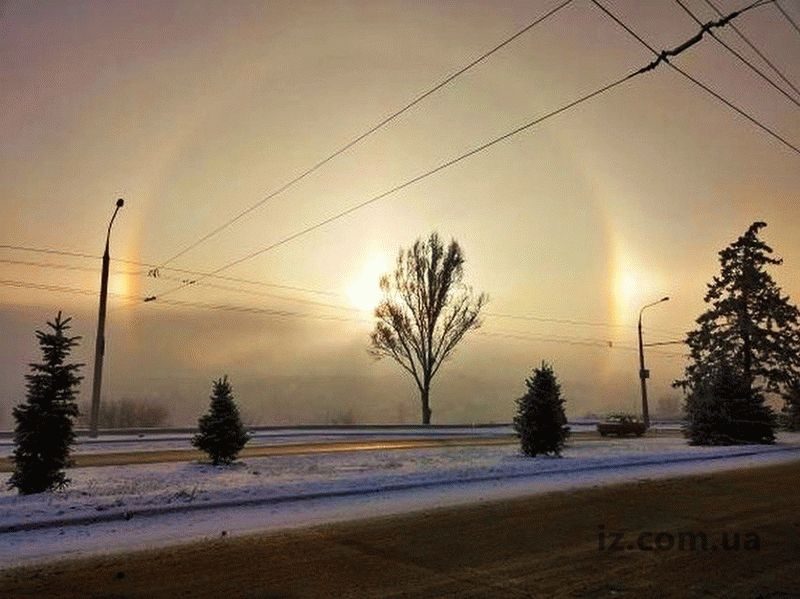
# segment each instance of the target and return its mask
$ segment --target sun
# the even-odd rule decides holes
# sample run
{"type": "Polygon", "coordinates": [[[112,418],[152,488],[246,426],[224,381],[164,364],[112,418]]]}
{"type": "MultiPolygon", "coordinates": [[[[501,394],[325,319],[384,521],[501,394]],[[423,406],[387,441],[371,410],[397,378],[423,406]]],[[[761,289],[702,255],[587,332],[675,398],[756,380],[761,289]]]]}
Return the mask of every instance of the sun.
{"type": "Polygon", "coordinates": [[[639,309],[646,303],[663,295],[665,281],[663,277],[637,260],[629,253],[621,253],[618,257],[613,280],[613,295],[615,310],[615,322],[620,323],[633,322],[639,309]]]}
{"type": "Polygon", "coordinates": [[[380,278],[390,270],[389,263],[385,256],[377,254],[372,256],[364,264],[356,276],[348,285],[346,289],[346,294],[352,306],[366,312],[372,312],[378,304],[382,298],[382,292],[379,285],[380,278]]]}

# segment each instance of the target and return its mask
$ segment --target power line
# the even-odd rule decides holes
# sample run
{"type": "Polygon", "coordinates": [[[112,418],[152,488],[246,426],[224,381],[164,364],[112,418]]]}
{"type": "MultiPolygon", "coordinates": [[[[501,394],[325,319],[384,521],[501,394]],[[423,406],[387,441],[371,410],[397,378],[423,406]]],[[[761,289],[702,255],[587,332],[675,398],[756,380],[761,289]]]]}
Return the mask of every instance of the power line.
{"type": "Polygon", "coordinates": [[[773,0],[776,7],[797,32],[800,34],[800,27],[798,24],[780,4],[777,0],[773,0]]]}
{"type": "MultiPolygon", "coordinates": [[[[791,82],[785,75],[760,49],[753,44],[750,40],[735,24],[731,23],[730,27],[766,64],[796,93],[800,96],[800,89],[791,82]]],[[[708,6],[710,6],[720,17],[724,15],[711,0],[704,0],[708,6]]]]}
{"type": "MultiPolygon", "coordinates": [[[[698,34],[671,50],[665,50],[659,53],[603,7],[597,0],[593,0],[595,4],[633,35],[658,57],[643,67],[551,111],[412,178],[364,201],[283,238],[271,244],[225,264],[211,272],[209,276],[214,275],[279,247],[312,232],[396,193],[516,135],[604,93],[638,76],[653,70],[663,61],[715,97],[799,154],[800,149],[740,109],[696,79],[672,64],[669,59],[683,52],[701,40],[705,32],[713,27],[722,27],[733,19],[747,11],[763,4],[765,0],[760,0],[715,22],[703,26],[698,34]]],[[[161,297],[183,289],[188,285],[179,285],[162,293],[161,297]]]]}
{"type": "MultiPolygon", "coordinates": [[[[575,346],[584,346],[625,351],[638,352],[638,348],[632,346],[628,346],[616,344],[611,344],[605,341],[597,341],[565,340],[542,336],[485,331],[477,331],[477,335],[481,336],[514,339],[523,341],[557,343],[575,346]]],[[[683,358],[686,355],[675,352],[669,352],[654,350],[647,353],[657,355],[683,358]]]]}
{"type": "MultiPolygon", "coordinates": [[[[143,274],[156,279],[161,277],[161,270],[178,273],[246,284],[315,294],[330,295],[338,295],[331,292],[312,289],[302,287],[222,275],[216,275],[206,272],[174,267],[159,267],[155,264],[123,259],[111,258],[112,262],[142,267],[149,270],[145,273],[131,273],[135,274],[143,274]]],[[[0,249],[80,258],[85,259],[100,260],[102,256],[79,252],[14,244],[0,244],[0,249]]]]}
{"type": "Polygon", "coordinates": [[[182,256],[274,198],[304,179],[335,158],[344,153],[412,108],[430,96],[434,94],[477,65],[518,38],[546,20],[570,4],[573,0],[565,0],[554,8],[537,18],[532,22],[441,81],[426,91],[416,96],[413,100],[380,121],[326,157],[305,170],[295,177],[276,189],[260,200],[239,213],[161,263],[161,268],[182,256]]]}
{"type": "MultiPolygon", "coordinates": [[[[429,170],[347,209],[303,229],[269,245],[230,262],[214,270],[209,274],[214,275],[274,249],[347,216],[352,213],[379,201],[458,163],[520,133],[540,123],[618,86],[632,78],[638,73],[631,73],[567,104],[468,151],[429,170]]],[[[174,293],[186,286],[182,285],[166,291],[162,295],[174,293]]]]}
{"type": "Polygon", "coordinates": [[[792,144],[776,132],[725,98],[707,85],[672,63],[668,58],[676,56],[701,39],[705,31],[711,26],[722,26],[734,15],[739,15],[750,9],[766,4],[763,0],[754,3],[745,8],[730,14],[721,20],[704,26],[700,33],[673,49],[659,52],[644,40],[597,0],[592,0],[592,2],[634,38],[656,55],[656,59],[642,69],[650,71],[663,62],[715,98],[745,118],[771,136],[800,155],[800,148],[792,144]]]}
{"type": "MultiPolygon", "coordinates": [[[[94,267],[84,267],[59,263],[27,261],[23,260],[4,259],[0,258],[0,264],[6,264],[14,266],[26,266],[57,270],[85,272],[97,273],[98,269],[94,267]]],[[[144,274],[144,271],[111,271],[111,274],[119,275],[136,276],[144,274]]]]}
{"type": "MultiPolygon", "coordinates": [[[[751,69],[755,73],[775,89],[783,95],[796,106],[800,108],[800,102],[778,85],[768,76],[762,71],[748,60],[741,54],[716,35],[714,32],[709,30],[709,33],[715,41],[721,45],[740,61],[751,69]]],[[[695,22],[703,27],[705,26],[701,20],[686,6],[682,0],[674,0],[695,22]]]]}
{"type": "MultiPolygon", "coordinates": [[[[311,305],[353,312],[364,312],[357,308],[261,291],[249,288],[215,284],[204,281],[196,281],[174,276],[159,274],[156,279],[202,286],[208,288],[311,305]]],[[[533,315],[489,312],[483,312],[483,315],[492,318],[519,320],[555,324],[609,328],[627,328],[636,329],[635,325],[533,315]]],[[[76,266],[58,263],[0,259],[0,263],[48,269],[97,273],[98,268],[76,266]]],[[[343,294],[334,291],[309,288],[288,287],[292,290],[301,290],[311,293],[335,297],[343,297],[343,294]]],[[[139,270],[137,271],[112,271],[111,274],[127,276],[146,276],[153,279],[150,271],[139,270]]],[[[671,335],[684,334],[678,331],[653,327],[644,327],[646,331],[671,335]]],[[[75,252],[47,249],[48,254],[75,255],[75,252]]],[[[124,296],[127,299],[139,302],[143,300],[145,296],[124,296]]],[[[46,251],[38,248],[33,249],[29,246],[24,246],[27,251],[46,251]]],[[[265,284],[257,281],[240,280],[252,284],[265,284]]],[[[147,266],[147,264],[133,261],[124,261],[129,263],[147,266]]],[[[241,281],[235,278],[229,278],[235,281],[241,281]]],[[[198,271],[189,271],[196,274],[198,271]]],[[[174,269],[164,268],[169,271],[174,269]]]]}
{"type": "MultiPolygon", "coordinates": [[[[331,321],[367,323],[371,324],[374,320],[368,318],[344,317],[317,313],[299,312],[260,307],[229,304],[221,304],[209,302],[199,302],[167,299],[159,303],[162,307],[198,308],[199,309],[263,315],[281,318],[304,318],[331,321]]],[[[530,334],[522,332],[518,333],[494,331],[478,331],[478,334],[487,336],[518,339],[528,341],[553,343],[576,346],[589,346],[620,350],[636,351],[636,348],[601,339],[584,339],[565,336],[549,336],[530,334]]],[[[0,286],[88,296],[96,296],[97,290],[4,279],[0,279],[0,286]]],[[[120,299],[127,299],[136,297],[123,294],[109,293],[109,296],[120,299]]],[[[682,356],[682,354],[654,351],[650,353],[666,355],[682,356]]]]}

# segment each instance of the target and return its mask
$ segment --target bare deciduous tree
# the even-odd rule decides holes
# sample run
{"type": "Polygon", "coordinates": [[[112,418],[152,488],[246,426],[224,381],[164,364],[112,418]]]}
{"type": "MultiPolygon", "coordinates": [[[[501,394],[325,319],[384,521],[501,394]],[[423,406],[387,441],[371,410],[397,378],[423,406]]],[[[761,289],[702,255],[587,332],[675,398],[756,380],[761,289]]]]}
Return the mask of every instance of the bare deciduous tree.
{"type": "Polygon", "coordinates": [[[471,288],[463,282],[463,267],[465,260],[459,244],[453,239],[446,248],[435,231],[427,240],[418,239],[409,250],[400,250],[394,272],[381,278],[380,284],[384,297],[375,311],[376,326],[371,335],[370,353],[377,358],[390,357],[413,377],[420,392],[423,424],[430,424],[431,412],[429,397],[431,382],[433,378],[467,332],[481,326],[480,313],[488,298],[485,294],[474,295],[471,288]]]}

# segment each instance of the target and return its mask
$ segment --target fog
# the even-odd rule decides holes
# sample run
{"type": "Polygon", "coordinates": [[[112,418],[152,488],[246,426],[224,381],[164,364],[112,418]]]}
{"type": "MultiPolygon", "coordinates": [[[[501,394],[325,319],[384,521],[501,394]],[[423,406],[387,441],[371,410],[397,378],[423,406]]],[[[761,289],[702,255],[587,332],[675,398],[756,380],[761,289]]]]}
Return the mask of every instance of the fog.
{"type": "MultiPolygon", "coordinates": [[[[168,408],[170,425],[191,425],[207,407],[212,379],[228,374],[245,420],[252,424],[353,423],[416,423],[420,419],[418,394],[412,379],[390,360],[377,361],[367,354],[369,323],[337,322],[206,311],[147,310],[138,307],[129,313],[110,311],[102,400],[107,402],[124,398],[157,403],[168,408]]],[[[543,359],[553,362],[562,381],[569,415],[579,416],[591,411],[638,408],[638,389],[636,353],[599,347],[566,345],[486,336],[481,330],[470,333],[434,380],[432,392],[433,423],[510,422],[515,398],[522,394],[525,378],[543,359]]],[[[12,406],[24,398],[24,378],[28,363],[40,357],[33,332],[56,314],[58,305],[0,308],[0,428],[10,428],[12,406]]],[[[73,358],[85,363],[79,401],[86,405],[90,396],[96,313],[72,305],[73,333],[84,337],[73,358]]],[[[668,386],[670,374],[678,375],[681,360],[654,355],[653,368],[660,374],[653,387],[653,406],[659,397],[677,395],[668,386]]]]}

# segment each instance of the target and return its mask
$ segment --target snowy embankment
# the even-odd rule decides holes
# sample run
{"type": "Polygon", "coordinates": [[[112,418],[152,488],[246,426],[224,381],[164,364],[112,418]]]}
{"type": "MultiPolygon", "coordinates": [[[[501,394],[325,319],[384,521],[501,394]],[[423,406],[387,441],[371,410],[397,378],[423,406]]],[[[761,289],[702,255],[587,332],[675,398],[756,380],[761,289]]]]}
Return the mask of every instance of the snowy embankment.
{"type": "Polygon", "coordinates": [[[313,524],[617,482],[755,466],[800,459],[800,434],[782,434],[775,446],[689,447],[681,438],[654,438],[574,441],[566,450],[563,459],[521,457],[516,446],[488,446],[281,456],[250,459],[226,469],[197,463],[148,464],[117,467],[78,468],[68,471],[73,483],[63,492],[22,497],[3,489],[0,496],[0,566],[31,560],[101,551],[120,550],[225,534],[313,524]]]}

